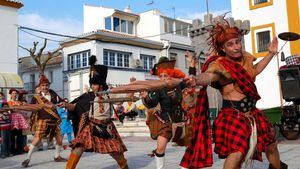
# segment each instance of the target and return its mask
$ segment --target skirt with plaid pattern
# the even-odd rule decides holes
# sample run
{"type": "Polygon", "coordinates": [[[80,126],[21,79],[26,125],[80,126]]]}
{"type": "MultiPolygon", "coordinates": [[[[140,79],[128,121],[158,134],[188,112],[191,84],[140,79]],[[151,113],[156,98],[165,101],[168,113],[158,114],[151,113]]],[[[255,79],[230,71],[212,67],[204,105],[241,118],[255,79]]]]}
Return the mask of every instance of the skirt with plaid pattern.
{"type": "MultiPolygon", "coordinates": [[[[219,156],[219,158],[226,158],[230,154],[236,152],[241,152],[245,158],[248,151],[249,145],[248,146],[250,136],[252,132],[250,122],[247,117],[243,115],[243,113],[231,108],[224,108],[219,112],[218,117],[214,120],[213,129],[213,136],[215,144],[214,150],[219,156]]],[[[255,118],[257,127],[257,146],[256,151],[253,157],[253,159],[257,160],[262,161],[262,152],[265,152],[267,146],[275,142],[276,142],[276,134],[274,129],[269,120],[262,111],[258,110],[259,109],[254,109],[251,113],[254,118],[255,118]]]]}

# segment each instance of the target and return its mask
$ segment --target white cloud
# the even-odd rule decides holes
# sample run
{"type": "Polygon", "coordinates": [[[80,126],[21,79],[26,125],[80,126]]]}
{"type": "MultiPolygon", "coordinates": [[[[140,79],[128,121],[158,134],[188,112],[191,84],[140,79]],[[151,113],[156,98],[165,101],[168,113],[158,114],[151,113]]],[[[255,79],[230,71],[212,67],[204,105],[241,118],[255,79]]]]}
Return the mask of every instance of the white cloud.
{"type": "MultiPolygon", "coordinates": [[[[19,25],[22,26],[31,28],[39,30],[53,33],[71,35],[77,35],[82,33],[83,26],[81,21],[68,17],[52,18],[42,16],[37,13],[28,13],[26,14],[20,14],[19,17],[19,25]]],[[[27,34],[26,32],[42,37],[48,38],[49,40],[47,44],[47,48],[44,50],[55,50],[58,46],[58,44],[60,43],[51,41],[50,39],[57,40],[66,39],[63,37],[53,36],[28,30],[23,30],[27,32],[20,31],[19,41],[21,45],[27,48],[31,48],[34,41],[39,41],[39,44],[42,44],[44,40],[40,38],[27,34]]],[[[27,56],[28,54],[29,53],[24,50],[19,48],[19,56],[27,56]]]]}

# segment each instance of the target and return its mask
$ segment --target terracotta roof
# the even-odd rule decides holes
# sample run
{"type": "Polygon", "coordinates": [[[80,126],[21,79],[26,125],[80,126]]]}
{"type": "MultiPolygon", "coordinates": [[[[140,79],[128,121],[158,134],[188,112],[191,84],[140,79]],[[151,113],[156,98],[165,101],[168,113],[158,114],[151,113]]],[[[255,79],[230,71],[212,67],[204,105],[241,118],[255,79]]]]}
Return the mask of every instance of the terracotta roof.
{"type": "Polygon", "coordinates": [[[24,5],[20,2],[22,1],[16,0],[0,0],[0,5],[9,7],[16,8],[18,9],[22,7],[24,5]]]}

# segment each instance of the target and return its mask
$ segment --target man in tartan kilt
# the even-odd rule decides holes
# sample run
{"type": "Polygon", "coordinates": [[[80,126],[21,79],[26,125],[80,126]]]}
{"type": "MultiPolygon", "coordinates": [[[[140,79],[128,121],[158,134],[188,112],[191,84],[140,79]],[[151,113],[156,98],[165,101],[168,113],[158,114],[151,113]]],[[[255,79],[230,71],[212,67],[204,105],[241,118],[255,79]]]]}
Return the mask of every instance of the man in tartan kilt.
{"type": "Polygon", "coordinates": [[[215,144],[214,152],[218,154],[219,158],[225,158],[224,169],[238,169],[242,167],[243,162],[247,165],[252,159],[262,161],[262,152],[266,152],[266,156],[270,163],[269,169],[276,169],[287,168],[287,165],[280,161],[274,129],[268,119],[263,112],[257,109],[255,105],[260,98],[257,92],[254,82],[256,76],[263,71],[263,70],[277,53],[278,46],[278,42],[275,36],[268,48],[268,54],[260,61],[253,66],[254,57],[250,54],[242,50],[241,39],[242,33],[237,27],[231,27],[224,19],[224,23],[217,23],[211,31],[210,42],[214,55],[208,58],[202,69],[202,73],[195,77],[196,83],[203,86],[198,97],[198,103],[194,120],[192,144],[188,147],[180,165],[185,168],[200,168],[212,166],[212,148],[210,134],[210,127],[206,86],[209,85],[219,90],[223,99],[223,107],[214,121],[213,128],[213,136],[215,144]]]}
{"type": "Polygon", "coordinates": [[[60,153],[62,145],[62,137],[59,126],[60,120],[59,116],[57,112],[55,104],[63,101],[53,90],[49,89],[50,85],[50,82],[45,75],[41,74],[38,87],[41,89],[40,93],[35,94],[32,99],[31,104],[35,104],[44,105],[43,108],[33,113],[37,113],[37,120],[34,125],[36,126],[35,131],[34,137],[31,144],[30,143],[27,159],[22,162],[22,167],[28,167],[32,155],[38,145],[42,140],[42,138],[48,137],[48,136],[52,138],[55,137],[56,141],[54,161],[57,162],[66,162],[67,160],[61,157],[60,153]]]}
{"type": "Polygon", "coordinates": [[[92,91],[84,94],[80,96],[72,103],[67,103],[63,102],[58,106],[64,107],[71,111],[79,116],[80,120],[76,137],[71,143],[70,147],[72,148],[67,164],[66,169],[75,169],[80,159],[83,152],[93,152],[101,154],[109,154],[112,158],[116,160],[118,164],[120,169],[128,169],[127,161],[125,158],[124,153],[127,149],[122,140],[114,124],[111,119],[112,105],[109,103],[102,103],[99,101],[110,98],[107,94],[99,94],[99,92],[104,91],[108,89],[106,82],[107,74],[107,67],[103,65],[93,65],[96,61],[96,57],[92,55],[89,59],[89,63],[91,66],[90,79],[89,81],[92,91]]]}

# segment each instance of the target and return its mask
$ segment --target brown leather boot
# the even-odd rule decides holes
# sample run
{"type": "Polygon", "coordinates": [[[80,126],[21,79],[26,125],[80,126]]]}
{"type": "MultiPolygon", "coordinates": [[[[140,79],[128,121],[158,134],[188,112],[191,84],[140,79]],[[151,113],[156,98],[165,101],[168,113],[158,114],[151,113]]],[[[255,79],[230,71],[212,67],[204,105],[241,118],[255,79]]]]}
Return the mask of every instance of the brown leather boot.
{"type": "MultiPolygon", "coordinates": [[[[288,165],[284,163],[281,161],[280,162],[280,169],[288,169],[288,165]]],[[[269,165],[269,169],[277,169],[274,167],[270,164],[269,165]]]]}
{"type": "Polygon", "coordinates": [[[79,156],[71,152],[70,156],[67,162],[66,169],[75,169],[79,161],[81,156],[79,156]]]}

